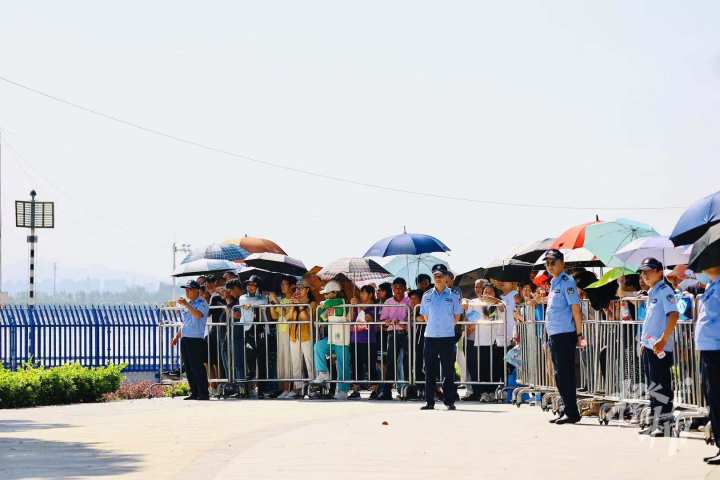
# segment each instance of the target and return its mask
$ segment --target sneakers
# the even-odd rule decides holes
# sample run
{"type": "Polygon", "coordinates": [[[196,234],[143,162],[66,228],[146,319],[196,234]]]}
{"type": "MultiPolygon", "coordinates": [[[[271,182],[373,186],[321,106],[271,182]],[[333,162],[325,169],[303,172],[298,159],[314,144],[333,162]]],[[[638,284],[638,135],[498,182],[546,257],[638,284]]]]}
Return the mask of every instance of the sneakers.
{"type": "Polygon", "coordinates": [[[317,384],[326,382],[330,380],[330,377],[329,372],[319,372],[317,376],[313,381],[312,383],[316,383],[317,384]]]}
{"type": "Polygon", "coordinates": [[[277,398],[278,399],[286,399],[288,394],[291,392],[287,392],[283,391],[277,398]]]}
{"type": "Polygon", "coordinates": [[[296,399],[300,397],[299,393],[296,391],[288,391],[283,398],[284,399],[289,400],[296,399]]]}
{"type": "Polygon", "coordinates": [[[337,400],[347,400],[348,396],[347,392],[345,392],[337,391],[334,396],[334,399],[337,400]]]}
{"type": "Polygon", "coordinates": [[[361,395],[359,391],[354,391],[350,394],[349,394],[347,398],[350,399],[360,399],[361,397],[361,395]]]}

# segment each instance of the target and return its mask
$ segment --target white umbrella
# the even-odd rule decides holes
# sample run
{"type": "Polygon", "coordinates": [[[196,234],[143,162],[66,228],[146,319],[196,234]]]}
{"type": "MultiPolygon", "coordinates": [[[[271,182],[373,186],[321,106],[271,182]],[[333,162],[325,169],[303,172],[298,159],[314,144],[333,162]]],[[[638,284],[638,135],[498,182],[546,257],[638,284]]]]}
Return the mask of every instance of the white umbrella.
{"type": "Polygon", "coordinates": [[[215,259],[200,259],[179,265],[171,275],[175,277],[200,275],[204,274],[231,271],[239,270],[242,266],[232,261],[215,259]]]}
{"type": "MultiPolygon", "coordinates": [[[[564,261],[567,266],[574,267],[590,267],[603,266],[603,264],[592,252],[585,248],[581,247],[582,248],[568,249],[560,249],[564,256],[564,261]]],[[[544,259],[545,255],[543,254],[534,264],[536,271],[539,266],[541,270],[545,268],[545,264],[544,259]]]]}
{"type": "Polygon", "coordinates": [[[614,257],[624,264],[622,265],[636,270],[644,258],[651,257],[655,258],[665,265],[670,265],[687,264],[689,260],[691,246],[687,246],[675,247],[669,238],[662,236],[651,236],[637,239],[629,243],[615,253],[614,257]]]}

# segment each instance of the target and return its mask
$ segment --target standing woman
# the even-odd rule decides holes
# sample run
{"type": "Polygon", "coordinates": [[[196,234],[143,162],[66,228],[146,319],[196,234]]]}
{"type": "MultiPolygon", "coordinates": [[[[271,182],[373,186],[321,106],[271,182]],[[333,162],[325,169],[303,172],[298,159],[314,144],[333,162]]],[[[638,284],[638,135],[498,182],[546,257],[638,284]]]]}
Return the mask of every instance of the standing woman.
{"type": "MultiPolygon", "coordinates": [[[[358,381],[370,381],[378,378],[376,366],[378,347],[376,334],[377,326],[371,323],[375,321],[377,307],[367,305],[375,305],[375,288],[371,285],[367,285],[360,288],[359,299],[353,297],[350,303],[354,305],[358,304],[366,306],[356,307],[351,307],[350,314],[354,324],[351,329],[351,369],[354,373],[354,378],[358,381]]],[[[353,392],[349,395],[348,399],[360,399],[360,384],[352,384],[353,392]]],[[[372,389],[373,393],[377,390],[375,384],[372,389]]]]}
{"type": "MultiPolygon", "coordinates": [[[[296,379],[303,378],[303,365],[309,378],[313,377],[313,349],[311,329],[313,320],[317,305],[310,287],[303,279],[297,283],[297,289],[291,299],[292,304],[298,304],[291,312],[287,319],[290,323],[289,327],[290,353],[292,368],[292,376],[296,379]]],[[[303,396],[303,381],[295,381],[293,390],[283,398],[287,399],[295,399],[303,396]]]]}

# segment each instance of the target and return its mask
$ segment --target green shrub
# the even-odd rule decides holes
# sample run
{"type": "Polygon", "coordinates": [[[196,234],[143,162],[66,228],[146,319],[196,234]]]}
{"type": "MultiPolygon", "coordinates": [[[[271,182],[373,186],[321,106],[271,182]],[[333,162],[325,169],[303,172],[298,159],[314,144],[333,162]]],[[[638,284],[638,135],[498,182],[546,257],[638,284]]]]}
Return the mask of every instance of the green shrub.
{"type": "Polygon", "coordinates": [[[92,369],[83,367],[77,363],[47,369],[33,366],[29,364],[24,366],[16,372],[12,372],[0,367],[0,408],[15,408],[83,402],[96,402],[102,399],[103,395],[116,391],[119,387],[122,380],[122,371],[126,365],[111,365],[104,367],[92,369]]]}

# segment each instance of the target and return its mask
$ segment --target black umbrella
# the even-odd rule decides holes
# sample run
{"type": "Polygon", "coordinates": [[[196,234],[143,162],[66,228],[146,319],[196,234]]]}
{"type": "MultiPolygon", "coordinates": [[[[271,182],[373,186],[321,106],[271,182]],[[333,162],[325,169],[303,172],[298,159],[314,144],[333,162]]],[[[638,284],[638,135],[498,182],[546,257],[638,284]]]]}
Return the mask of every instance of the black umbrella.
{"type": "Polygon", "coordinates": [[[549,249],[550,249],[556,238],[548,238],[536,241],[519,248],[512,253],[511,258],[526,262],[534,263],[549,249]]]}
{"type": "Polygon", "coordinates": [[[458,275],[455,279],[455,285],[461,288],[474,286],[475,281],[479,279],[483,279],[487,277],[485,277],[486,268],[480,267],[475,269],[458,275]]]}
{"type": "Polygon", "coordinates": [[[484,274],[485,278],[511,282],[521,282],[530,281],[530,275],[533,267],[532,263],[520,261],[515,259],[496,259],[488,265],[484,274]]]}
{"type": "Polygon", "coordinates": [[[262,269],[251,267],[247,267],[238,274],[239,281],[246,282],[252,275],[256,275],[260,278],[259,289],[266,292],[272,291],[275,292],[280,292],[280,282],[289,275],[273,272],[262,269]]]}
{"type": "Polygon", "coordinates": [[[284,274],[298,276],[303,275],[308,272],[303,262],[297,259],[282,254],[266,252],[264,253],[257,253],[251,254],[244,259],[244,263],[248,266],[258,268],[269,271],[284,274]]]}
{"type": "Polygon", "coordinates": [[[693,245],[689,261],[688,267],[697,272],[713,267],[720,266],[720,224],[716,224],[708,229],[706,233],[698,240],[693,245]]]}

